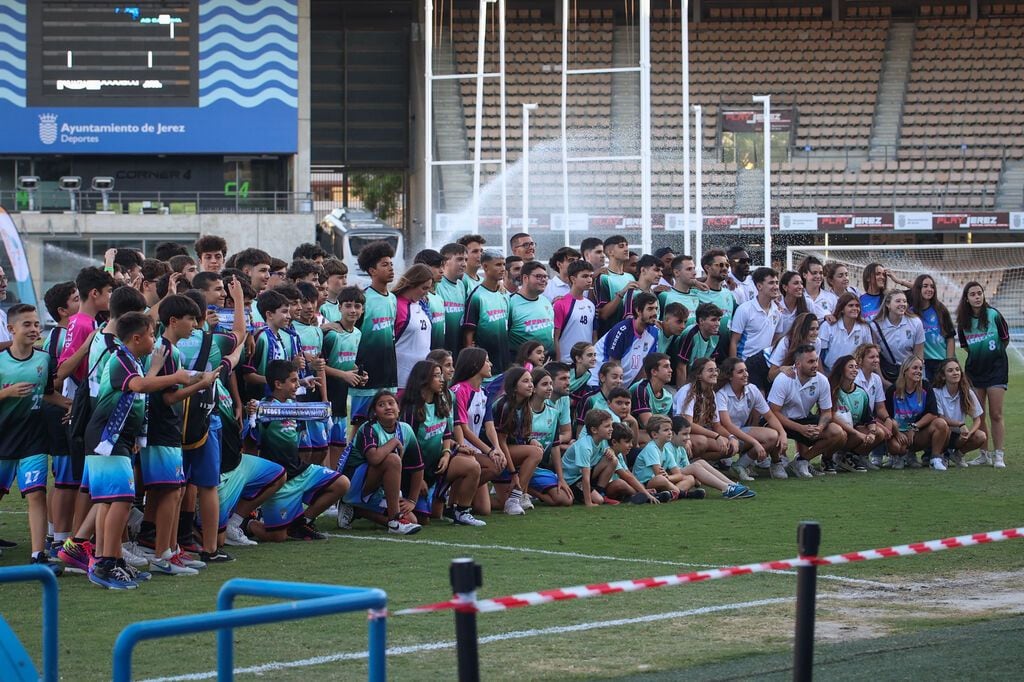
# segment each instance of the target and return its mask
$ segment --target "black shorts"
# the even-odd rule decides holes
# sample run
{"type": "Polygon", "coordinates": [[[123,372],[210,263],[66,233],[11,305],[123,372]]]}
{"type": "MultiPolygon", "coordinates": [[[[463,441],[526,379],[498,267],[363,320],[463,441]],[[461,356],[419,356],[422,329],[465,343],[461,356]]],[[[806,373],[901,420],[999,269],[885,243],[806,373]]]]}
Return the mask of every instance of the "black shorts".
{"type": "MultiPolygon", "coordinates": [[[[807,438],[802,434],[796,431],[786,428],[787,437],[799,444],[807,446],[813,446],[816,441],[807,438]]],[[[808,416],[803,418],[790,420],[802,425],[817,425],[819,422],[819,416],[808,416]]]]}
{"type": "Polygon", "coordinates": [[[963,439],[959,431],[953,432],[951,431],[948,438],[947,444],[946,446],[947,450],[954,450],[958,448],[961,443],[962,443],[963,439]]]}

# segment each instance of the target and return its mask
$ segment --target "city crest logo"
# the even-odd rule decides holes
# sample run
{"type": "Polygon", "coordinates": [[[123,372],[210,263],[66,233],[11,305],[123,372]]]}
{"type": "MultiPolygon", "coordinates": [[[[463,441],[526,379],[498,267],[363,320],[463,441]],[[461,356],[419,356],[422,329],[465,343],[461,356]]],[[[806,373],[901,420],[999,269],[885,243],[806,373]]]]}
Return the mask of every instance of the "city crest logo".
{"type": "Polygon", "coordinates": [[[58,128],[57,124],[58,114],[48,113],[39,115],[39,124],[38,133],[40,141],[46,145],[51,145],[57,140],[58,128]]]}

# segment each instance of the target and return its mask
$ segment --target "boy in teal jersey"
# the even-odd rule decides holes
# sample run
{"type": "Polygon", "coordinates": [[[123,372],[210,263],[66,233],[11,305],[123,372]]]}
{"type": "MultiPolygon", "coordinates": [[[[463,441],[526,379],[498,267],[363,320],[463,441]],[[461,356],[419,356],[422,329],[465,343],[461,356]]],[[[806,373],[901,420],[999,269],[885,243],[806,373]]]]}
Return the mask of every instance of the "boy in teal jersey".
{"type": "Polygon", "coordinates": [[[595,330],[595,336],[599,338],[604,335],[624,318],[625,310],[623,303],[627,290],[638,286],[633,275],[626,271],[629,260],[629,247],[627,239],[621,235],[614,235],[605,240],[604,251],[609,260],[607,271],[598,275],[595,286],[596,296],[596,306],[598,313],[598,323],[595,330]]]}
{"type": "Polygon", "coordinates": [[[731,338],[730,324],[736,305],[736,300],[732,292],[725,284],[730,274],[729,263],[725,251],[718,249],[714,249],[705,253],[700,260],[706,275],[707,290],[698,291],[697,296],[699,302],[715,304],[722,312],[722,316],[720,320],[719,336],[722,340],[731,338]]]}
{"type": "Polygon", "coordinates": [[[0,353],[0,375],[3,387],[0,391],[0,499],[9,492],[15,477],[23,498],[27,498],[31,547],[31,563],[45,565],[59,575],[64,567],[58,562],[51,563],[45,545],[47,526],[47,452],[50,448],[43,409],[43,401],[66,411],[70,408],[70,400],[52,391],[57,362],[49,353],[33,348],[41,334],[40,320],[35,308],[26,304],[16,304],[7,311],[7,327],[12,339],[9,347],[0,353]]]}
{"type": "Polygon", "coordinates": [[[260,294],[257,300],[257,306],[266,323],[264,327],[257,329],[255,345],[252,356],[248,358],[242,370],[246,389],[244,393],[248,399],[262,399],[266,394],[268,384],[265,373],[269,362],[276,360],[295,361],[300,355],[296,337],[290,333],[291,305],[286,297],[277,291],[270,290],[260,294]]]}
{"type": "Polygon", "coordinates": [[[670,472],[680,469],[675,456],[675,449],[670,442],[673,436],[671,419],[663,415],[655,415],[650,418],[645,427],[649,441],[639,453],[633,467],[633,472],[639,482],[647,488],[659,491],[657,497],[659,501],[668,501],[688,496],[687,493],[697,484],[693,476],[682,474],[674,475],[670,472]]]}
{"type": "Polygon", "coordinates": [[[147,394],[155,394],[153,400],[159,400],[162,392],[176,385],[188,383],[191,379],[186,370],[178,369],[174,373],[156,376],[158,369],[164,366],[166,349],[162,346],[154,352],[153,319],[140,312],[131,312],[119,317],[117,326],[120,344],[106,363],[94,408],[85,432],[86,458],[86,479],[82,479],[96,507],[96,563],[89,572],[90,581],[108,589],[134,589],[140,576],[123,561],[121,542],[131,506],[135,499],[135,477],[132,467],[132,457],[146,440],[147,394]],[[152,368],[147,374],[141,359],[148,357],[152,368]]]}
{"type": "Polygon", "coordinates": [[[660,324],[660,331],[657,348],[658,352],[667,354],[670,358],[677,352],[682,340],[683,334],[686,328],[685,323],[688,316],[688,312],[683,305],[677,302],[667,304],[667,309],[662,309],[662,320],[660,324]]]}
{"type": "Polygon", "coordinates": [[[342,452],[349,441],[347,437],[349,391],[350,387],[364,385],[367,375],[359,370],[356,361],[361,333],[355,325],[362,316],[366,297],[358,287],[346,287],[339,295],[338,303],[342,316],[338,323],[340,331],[331,330],[326,333],[324,340],[323,354],[327,364],[325,369],[328,398],[332,406],[332,425],[330,436],[328,468],[335,470],[342,452]]]}
{"type": "Polygon", "coordinates": [[[347,286],[348,267],[341,261],[335,258],[329,258],[322,264],[326,276],[327,300],[319,308],[320,314],[326,323],[340,323],[342,316],[339,300],[339,295],[347,286]]]}
{"type": "Polygon", "coordinates": [[[521,274],[522,284],[517,292],[509,298],[509,325],[508,332],[510,348],[514,349],[529,341],[536,341],[542,344],[549,357],[554,355],[554,312],[552,304],[543,294],[547,286],[548,276],[544,265],[537,261],[530,261],[523,266],[521,274]]]}
{"type": "Polygon", "coordinates": [[[658,298],[661,309],[663,315],[667,314],[668,306],[673,303],[678,303],[685,307],[688,314],[685,324],[688,327],[696,322],[695,312],[699,304],[696,274],[696,265],[692,256],[680,255],[673,259],[671,265],[673,280],[672,287],[658,294],[658,298]]]}
{"type": "Polygon", "coordinates": [[[720,339],[719,334],[722,315],[721,310],[717,305],[710,303],[701,303],[696,310],[697,323],[683,332],[681,342],[673,359],[674,363],[674,382],[676,387],[682,387],[687,381],[688,372],[699,359],[706,357],[712,357],[717,363],[720,359],[720,339]]]}
{"type": "Polygon", "coordinates": [[[572,443],[573,411],[570,390],[570,367],[564,363],[556,362],[548,362],[544,368],[552,378],[552,392],[547,401],[558,410],[558,442],[565,447],[572,443]]]}
{"type": "Polygon", "coordinates": [[[510,361],[510,342],[508,330],[509,304],[507,297],[501,290],[501,283],[505,273],[505,263],[500,254],[488,252],[481,257],[483,268],[483,281],[469,296],[462,325],[463,335],[463,348],[478,346],[486,351],[492,364],[492,377],[504,372],[510,361]]]}
{"type": "MultiPolygon", "coordinates": [[[[325,368],[326,364],[323,355],[324,332],[317,324],[317,304],[319,296],[316,286],[308,282],[300,282],[296,284],[301,300],[297,317],[292,320],[292,328],[298,336],[300,348],[306,367],[306,375],[314,379],[316,383],[298,397],[298,402],[328,402],[325,368]]],[[[327,464],[330,424],[326,421],[308,421],[301,446],[310,462],[327,464]]]]}
{"type": "Polygon", "coordinates": [[[183,367],[198,372],[218,372],[213,386],[188,399],[185,405],[183,437],[183,457],[187,487],[182,503],[178,529],[179,545],[192,535],[197,496],[202,530],[200,560],[207,563],[231,561],[230,555],[219,551],[218,529],[220,512],[219,487],[221,480],[221,464],[223,424],[218,404],[223,395],[230,400],[232,395],[222,379],[226,376],[234,380],[233,369],[238,365],[246,336],[241,283],[236,278],[230,283],[232,299],[235,303],[233,332],[228,334],[203,331],[205,324],[205,308],[200,305],[206,300],[199,291],[191,290],[185,293],[197,305],[199,314],[197,327],[189,337],[181,339],[177,344],[183,367]],[[199,364],[204,343],[208,344],[205,363],[199,364]]]}
{"type": "Polygon", "coordinates": [[[565,480],[573,490],[576,501],[588,507],[603,504],[618,504],[620,498],[624,498],[636,493],[648,494],[626,466],[624,456],[632,447],[634,440],[632,430],[621,424],[614,424],[609,413],[599,410],[591,410],[585,417],[585,432],[567,451],[562,462],[565,480]]]}
{"type": "Polygon", "coordinates": [[[456,242],[443,246],[440,252],[443,259],[441,279],[435,287],[436,293],[442,298],[445,312],[445,339],[442,347],[454,355],[462,348],[462,337],[461,325],[463,320],[468,293],[462,279],[465,275],[467,259],[466,247],[456,242]]]}
{"type": "Polygon", "coordinates": [[[439,252],[432,249],[425,249],[416,254],[413,264],[423,264],[430,268],[433,278],[433,287],[426,295],[431,326],[431,350],[444,348],[445,336],[445,306],[443,297],[437,291],[437,287],[443,277],[443,257],[439,252]]]}
{"type": "Polygon", "coordinates": [[[371,277],[371,285],[364,290],[366,300],[363,317],[359,324],[361,333],[356,363],[368,375],[365,383],[359,387],[350,387],[351,407],[351,422],[356,425],[369,418],[369,402],[377,391],[383,389],[396,392],[398,379],[394,329],[397,310],[397,299],[387,288],[394,278],[393,249],[387,242],[379,241],[365,245],[358,255],[359,267],[371,277]]]}
{"type": "MultiPolygon", "coordinates": [[[[263,520],[249,523],[248,529],[259,541],[282,542],[288,539],[323,540],[327,537],[316,530],[313,524],[316,518],[339,500],[349,488],[349,479],[320,465],[303,463],[298,454],[303,422],[292,418],[286,418],[261,421],[253,413],[249,426],[259,443],[259,456],[283,466],[288,479],[275,494],[263,504],[263,520]]],[[[290,361],[272,359],[266,370],[268,383],[272,387],[270,399],[264,402],[272,405],[293,404],[300,383],[298,373],[290,361]]]]}
{"type": "Polygon", "coordinates": [[[671,362],[668,356],[662,353],[651,353],[644,358],[643,373],[647,378],[634,383],[629,389],[632,407],[632,414],[637,420],[643,436],[638,444],[642,447],[646,442],[646,424],[651,417],[657,415],[666,416],[671,414],[673,395],[667,390],[672,374],[671,362]]]}
{"type": "MultiPolygon", "coordinates": [[[[218,375],[216,370],[191,374],[195,379],[172,385],[152,397],[147,408],[148,427],[145,444],[141,449],[139,459],[143,483],[147,496],[144,519],[155,524],[154,558],[149,562],[153,571],[171,575],[195,575],[197,567],[187,566],[178,541],[181,504],[187,479],[182,447],[183,401],[202,391],[211,388],[218,375]]],[[[173,376],[183,369],[177,343],[190,336],[198,324],[199,308],[190,298],[180,295],[169,295],[160,302],[159,313],[165,331],[157,343],[167,351],[160,364],[155,366],[148,360],[143,362],[146,370],[157,369],[156,376],[173,376]]],[[[191,544],[194,511],[185,515],[187,539],[191,544]]]]}
{"type": "MultiPolygon", "coordinates": [[[[48,537],[52,542],[54,556],[73,531],[74,502],[80,483],[80,476],[76,476],[72,466],[65,425],[61,422],[67,410],[48,403],[43,406],[47,432],[51,442],[50,451],[54,481],[54,489],[48,498],[49,510],[48,537]]],[[[42,349],[54,360],[55,367],[65,342],[67,327],[70,317],[79,311],[80,298],[74,281],[55,284],[43,295],[47,311],[57,325],[43,335],[42,349]]],[[[54,389],[59,392],[59,386],[55,383],[54,389]]]]}

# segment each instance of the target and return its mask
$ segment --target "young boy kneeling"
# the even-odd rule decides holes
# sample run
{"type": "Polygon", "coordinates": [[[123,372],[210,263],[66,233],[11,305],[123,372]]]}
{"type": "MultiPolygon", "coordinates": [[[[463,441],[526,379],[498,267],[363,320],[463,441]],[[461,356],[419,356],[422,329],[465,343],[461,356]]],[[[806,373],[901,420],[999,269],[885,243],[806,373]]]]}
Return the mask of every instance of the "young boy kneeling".
{"type": "MultiPolygon", "coordinates": [[[[305,464],[299,459],[300,421],[292,419],[279,419],[257,424],[259,455],[284,467],[288,479],[275,494],[263,504],[263,519],[248,524],[248,530],[259,541],[281,542],[288,539],[317,540],[327,538],[313,527],[314,520],[342,497],[349,488],[349,480],[341,474],[319,465],[305,464]]],[[[271,403],[293,403],[299,384],[298,371],[290,360],[272,360],[266,367],[266,380],[271,389],[271,403]]]]}
{"type": "Polygon", "coordinates": [[[654,502],[658,501],[636,479],[627,467],[623,455],[628,453],[634,441],[632,432],[626,425],[613,423],[612,416],[604,410],[592,409],[584,416],[584,433],[567,451],[562,460],[563,477],[572,490],[576,501],[588,507],[603,504],[614,504],[635,494],[642,494],[654,502]]]}
{"type": "Polygon", "coordinates": [[[676,448],[671,442],[673,438],[672,419],[662,415],[652,415],[644,426],[650,438],[647,444],[640,452],[633,466],[633,473],[647,489],[657,491],[658,500],[667,501],[683,498],[699,499],[704,497],[704,490],[696,487],[697,483],[694,476],[682,472],[676,457],[676,448]]]}

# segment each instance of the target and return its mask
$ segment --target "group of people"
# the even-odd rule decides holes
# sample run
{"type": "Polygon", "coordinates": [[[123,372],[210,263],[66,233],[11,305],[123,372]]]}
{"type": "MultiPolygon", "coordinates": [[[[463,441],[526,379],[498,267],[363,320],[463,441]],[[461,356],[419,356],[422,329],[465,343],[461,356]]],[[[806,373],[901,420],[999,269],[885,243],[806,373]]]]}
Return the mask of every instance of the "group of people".
{"type": "Polygon", "coordinates": [[[507,256],[489,248],[480,234],[417,253],[396,282],[391,245],[373,241],[358,251],[358,265],[370,285],[350,286],[348,267],[311,243],[296,248],[290,264],[254,247],[229,255],[226,240],[209,234],[196,240],[192,256],[181,244],[161,243],[152,259],[130,249],[109,250],[102,267],[89,267],[44,294],[52,329],[30,304],[9,307],[0,340],[0,495],[15,482],[27,500],[33,562],[80,574],[108,589],[132,589],[155,573],[192,576],[209,564],[233,560],[223,547],[326,537],[313,522],[327,511],[346,529],[359,516],[398,534],[416,533],[433,518],[479,527],[494,508],[520,516],[539,504],[552,506],[661,503],[704,498],[710,488],[729,500],[755,497],[748,484],[759,475],[782,478],[922,467],[965,466],[965,453],[981,450],[969,464],[1004,467],[1002,406],[1007,383],[1007,325],[976,281],[965,286],[953,320],[928,273],[903,283],[878,263],[864,269],[863,292],[851,285],[848,266],[807,257],[793,273],[756,267],[744,246],[709,250],[698,258],[664,249],[636,255],[621,234],[558,249],[542,263],[529,233],[512,236],[507,256]],[[968,352],[964,367],[954,358],[956,342],[968,352]]]}

